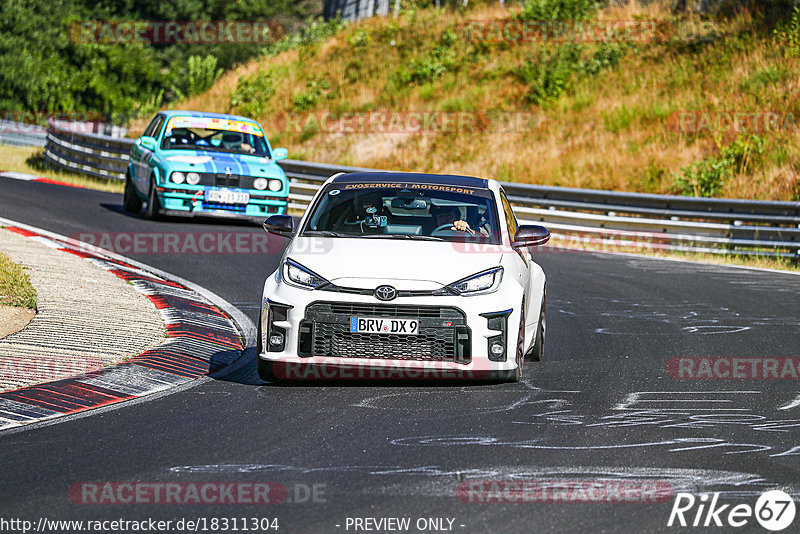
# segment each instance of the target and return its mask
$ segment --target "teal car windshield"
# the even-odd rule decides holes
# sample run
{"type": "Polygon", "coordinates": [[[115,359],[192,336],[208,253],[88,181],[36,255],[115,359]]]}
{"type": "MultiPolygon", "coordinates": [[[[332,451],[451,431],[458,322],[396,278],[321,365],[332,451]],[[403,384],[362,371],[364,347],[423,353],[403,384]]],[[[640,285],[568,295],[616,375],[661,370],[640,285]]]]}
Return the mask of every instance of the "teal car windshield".
{"type": "Polygon", "coordinates": [[[269,149],[264,137],[253,133],[197,127],[177,127],[165,133],[161,146],[162,149],[204,150],[220,152],[251,155],[270,158],[271,156],[269,149]]]}

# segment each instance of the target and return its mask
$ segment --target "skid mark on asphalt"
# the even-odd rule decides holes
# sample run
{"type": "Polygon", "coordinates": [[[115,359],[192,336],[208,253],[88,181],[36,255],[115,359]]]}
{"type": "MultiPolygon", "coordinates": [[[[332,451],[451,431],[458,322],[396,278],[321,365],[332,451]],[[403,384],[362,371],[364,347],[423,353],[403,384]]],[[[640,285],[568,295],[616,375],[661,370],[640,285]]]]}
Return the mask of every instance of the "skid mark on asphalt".
{"type": "MultiPolygon", "coordinates": [[[[379,478],[381,483],[375,486],[366,485],[359,492],[373,494],[378,492],[388,495],[455,496],[459,482],[475,480],[532,481],[557,479],[564,482],[574,481],[584,483],[598,482],[649,481],[669,484],[674,492],[692,492],[718,491],[723,495],[730,497],[750,497],[760,495],[766,488],[774,489],[776,484],[759,475],[735,471],[682,468],[597,466],[496,466],[455,469],[434,465],[403,466],[399,465],[370,465],[302,466],[283,464],[211,464],[175,466],[170,468],[169,472],[192,474],[236,474],[259,473],[305,475],[359,475],[379,478]],[[401,477],[402,483],[392,483],[392,477],[401,477]],[[416,483],[410,479],[422,480],[416,483]]],[[[800,484],[777,486],[794,496],[800,495],[800,484]]],[[[362,487],[349,483],[348,487],[362,487]]]]}

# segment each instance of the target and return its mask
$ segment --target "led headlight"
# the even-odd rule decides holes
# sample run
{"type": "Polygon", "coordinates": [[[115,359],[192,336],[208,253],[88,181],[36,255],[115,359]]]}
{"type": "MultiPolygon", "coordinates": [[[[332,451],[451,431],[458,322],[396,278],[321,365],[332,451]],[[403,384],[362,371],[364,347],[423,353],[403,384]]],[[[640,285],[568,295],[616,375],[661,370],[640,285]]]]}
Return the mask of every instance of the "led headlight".
{"type": "Polygon", "coordinates": [[[254,180],[254,185],[255,189],[262,190],[266,189],[268,184],[268,180],[264,178],[258,178],[254,180]]]}
{"type": "Polygon", "coordinates": [[[195,172],[191,172],[187,174],[186,179],[187,184],[192,185],[196,185],[200,183],[201,178],[199,174],[195,172]]]}
{"type": "Polygon", "coordinates": [[[273,179],[269,181],[269,187],[270,191],[276,192],[281,190],[282,188],[283,190],[283,182],[277,179],[273,179]]]}
{"type": "Polygon", "coordinates": [[[315,289],[320,286],[329,283],[327,280],[296,262],[288,258],[284,264],[284,279],[288,282],[306,289],[315,289]]]}
{"type": "Polygon", "coordinates": [[[497,267],[495,268],[481,272],[448,285],[447,287],[457,293],[466,295],[493,291],[498,287],[502,279],[503,267],[497,267]]]}
{"type": "Polygon", "coordinates": [[[177,184],[181,184],[185,181],[185,177],[184,173],[180,172],[173,172],[171,175],[171,181],[177,184]]]}

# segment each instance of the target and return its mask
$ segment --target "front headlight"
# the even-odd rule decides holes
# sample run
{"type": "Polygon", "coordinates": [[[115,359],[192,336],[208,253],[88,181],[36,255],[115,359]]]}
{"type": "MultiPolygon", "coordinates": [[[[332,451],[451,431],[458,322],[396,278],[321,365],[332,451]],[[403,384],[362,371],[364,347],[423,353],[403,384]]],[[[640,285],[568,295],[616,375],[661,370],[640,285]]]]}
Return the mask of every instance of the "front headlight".
{"type": "Polygon", "coordinates": [[[186,175],[186,180],[189,185],[198,185],[201,180],[201,178],[199,174],[195,172],[191,172],[186,175]]]}
{"type": "Polygon", "coordinates": [[[264,178],[256,178],[254,181],[254,185],[255,189],[262,190],[266,189],[268,184],[268,180],[264,178]]]}
{"type": "Polygon", "coordinates": [[[185,177],[184,173],[178,171],[171,173],[171,181],[172,181],[177,184],[181,184],[185,181],[185,177]]]}
{"type": "Polygon", "coordinates": [[[495,268],[481,272],[448,285],[447,288],[461,295],[465,295],[494,291],[499,285],[502,279],[503,271],[502,267],[495,268]]]}
{"type": "Polygon", "coordinates": [[[269,181],[269,187],[270,191],[276,192],[282,190],[283,188],[283,182],[277,179],[273,179],[269,181]]]}
{"type": "Polygon", "coordinates": [[[329,283],[327,280],[296,262],[288,258],[284,263],[283,271],[285,280],[290,283],[301,287],[305,289],[315,289],[320,286],[329,283]]]}

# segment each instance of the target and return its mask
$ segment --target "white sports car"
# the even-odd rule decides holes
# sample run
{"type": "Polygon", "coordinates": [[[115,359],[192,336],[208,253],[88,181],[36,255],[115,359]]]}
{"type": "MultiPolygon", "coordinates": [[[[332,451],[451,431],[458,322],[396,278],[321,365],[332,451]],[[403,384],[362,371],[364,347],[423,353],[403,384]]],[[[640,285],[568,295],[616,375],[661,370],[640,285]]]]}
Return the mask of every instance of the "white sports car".
{"type": "Polygon", "coordinates": [[[264,221],[267,232],[291,238],[276,272],[265,280],[258,330],[258,373],[263,380],[346,379],[520,379],[525,358],[542,359],[545,335],[545,273],[531,258],[528,247],[543,245],[550,237],[545,227],[518,224],[507,197],[497,181],[463,176],[365,172],[334,175],[321,186],[296,228],[292,217],[277,214],[264,221]]]}

